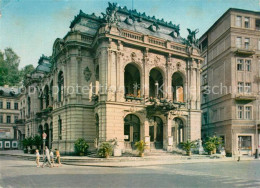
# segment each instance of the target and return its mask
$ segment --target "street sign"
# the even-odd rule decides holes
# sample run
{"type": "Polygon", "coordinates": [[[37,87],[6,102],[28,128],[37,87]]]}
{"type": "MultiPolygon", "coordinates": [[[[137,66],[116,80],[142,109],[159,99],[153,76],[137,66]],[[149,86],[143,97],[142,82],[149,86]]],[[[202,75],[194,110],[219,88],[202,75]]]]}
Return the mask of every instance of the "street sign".
{"type": "Polygon", "coordinates": [[[45,140],[47,136],[48,135],[44,132],[42,135],[43,140],[45,140]]]}

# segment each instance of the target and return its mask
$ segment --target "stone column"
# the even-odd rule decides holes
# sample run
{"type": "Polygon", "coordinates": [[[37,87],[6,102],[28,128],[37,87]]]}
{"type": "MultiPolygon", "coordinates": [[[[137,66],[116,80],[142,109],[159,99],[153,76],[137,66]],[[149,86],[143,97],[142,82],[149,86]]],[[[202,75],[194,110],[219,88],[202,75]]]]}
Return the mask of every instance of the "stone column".
{"type": "Polygon", "coordinates": [[[172,123],[171,118],[170,120],[169,113],[166,117],[166,127],[165,131],[166,129],[166,133],[165,135],[167,140],[166,141],[165,146],[164,148],[168,151],[172,151],[173,147],[173,137],[171,133],[172,123]]]}
{"type": "Polygon", "coordinates": [[[150,143],[149,128],[149,122],[148,118],[145,118],[144,125],[144,139],[147,149],[147,151],[150,151],[150,143]]]}
{"type": "Polygon", "coordinates": [[[142,88],[143,92],[142,93],[144,94],[144,98],[148,98],[149,96],[149,75],[148,60],[148,50],[150,49],[146,48],[144,52],[143,63],[144,61],[143,68],[144,66],[143,71],[143,86],[142,84],[143,90],[142,88]]]}

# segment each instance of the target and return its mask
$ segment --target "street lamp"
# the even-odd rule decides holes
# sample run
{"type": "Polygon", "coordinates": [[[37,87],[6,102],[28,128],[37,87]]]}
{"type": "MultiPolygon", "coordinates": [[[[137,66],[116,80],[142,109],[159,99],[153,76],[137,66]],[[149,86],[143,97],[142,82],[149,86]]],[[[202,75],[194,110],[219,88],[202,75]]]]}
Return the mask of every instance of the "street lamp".
{"type": "Polygon", "coordinates": [[[259,138],[258,137],[258,125],[256,122],[256,148],[255,155],[255,159],[258,159],[259,158],[258,147],[259,143],[258,142],[259,138]]]}
{"type": "Polygon", "coordinates": [[[44,159],[44,155],[45,147],[45,143],[47,135],[44,131],[42,135],[43,141],[43,161],[44,159]]]}

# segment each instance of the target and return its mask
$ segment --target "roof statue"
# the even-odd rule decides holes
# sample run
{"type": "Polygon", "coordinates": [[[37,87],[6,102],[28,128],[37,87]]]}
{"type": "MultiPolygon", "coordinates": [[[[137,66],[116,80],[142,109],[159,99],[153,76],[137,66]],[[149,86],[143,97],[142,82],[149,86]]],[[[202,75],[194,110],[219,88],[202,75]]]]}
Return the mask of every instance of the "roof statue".
{"type": "Polygon", "coordinates": [[[106,10],[106,14],[104,13],[102,13],[103,17],[103,20],[110,25],[115,24],[117,25],[120,20],[118,16],[117,15],[118,8],[117,3],[112,3],[112,5],[109,1],[108,5],[109,3],[109,8],[108,6],[106,10]]]}
{"type": "Polygon", "coordinates": [[[196,35],[199,31],[199,29],[197,29],[193,31],[192,32],[189,28],[187,29],[189,33],[187,37],[188,38],[184,40],[184,42],[187,46],[194,47],[198,47],[198,39],[196,39],[196,35]]]}

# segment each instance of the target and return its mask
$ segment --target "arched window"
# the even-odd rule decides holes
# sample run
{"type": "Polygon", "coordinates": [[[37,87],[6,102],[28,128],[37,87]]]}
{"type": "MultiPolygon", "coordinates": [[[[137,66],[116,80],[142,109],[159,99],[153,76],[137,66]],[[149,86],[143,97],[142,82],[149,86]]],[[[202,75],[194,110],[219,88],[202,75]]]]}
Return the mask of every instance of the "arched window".
{"type": "Polygon", "coordinates": [[[46,85],[44,89],[44,92],[45,104],[46,109],[49,105],[49,87],[46,85]]]}
{"type": "Polygon", "coordinates": [[[64,93],[64,78],[63,73],[61,70],[58,76],[58,102],[59,102],[63,101],[64,95],[63,97],[64,93]]]}
{"type": "Polygon", "coordinates": [[[96,113],[95,120],[96,118],[96,134],[97,144],[99,140],[99,117],[96,113]]]}
{"type": "MultiPolygon", "coordinates": [[[[38,132],[40,135],[41,137],[43,133],[43,126],[41,124],[38,128],[38,132]]],[[[29,128],[29,127],[28,126],[28,128],[29,128]]]]}
{"type": "Polygon", "coordinates": [[[126,65],[124,75],[125,94],[126,97],[141,97],[140,84],[140,73],[138,69],[134,64],[130,63],[131,64],[126,65]]]}
{"type": "Polygon", "coordinates": [[[180,73],[176,72],[172,75],[172,87],[173,97],[173,101],[180,102],[184,102],[184,88],[183,79],[180,73]]]}
{"type": "Polygon", "coordinates": [[[53,102],[53,79],[50,84],[50,93],[51,105],[53,102]]]}
{"type": "Polygon", "coordinates": [[[163,96],[163,76],[160,71],[156,68],[154,68],[150,71],[149,82],[149,97],[158,98],[162,98],[163,96]]]}
{"type": "Polygon", "coordinates": [[[61,140],[62,140],[62,120],[59,115],[58,124],[58,139],[61,140]]]}
{"type": "Polygon", "coordinates": [[[30,116],[31,108],[31,100],[29,96],[28,95],[27,101],[28,115],[29,116],[30,116]]]}

